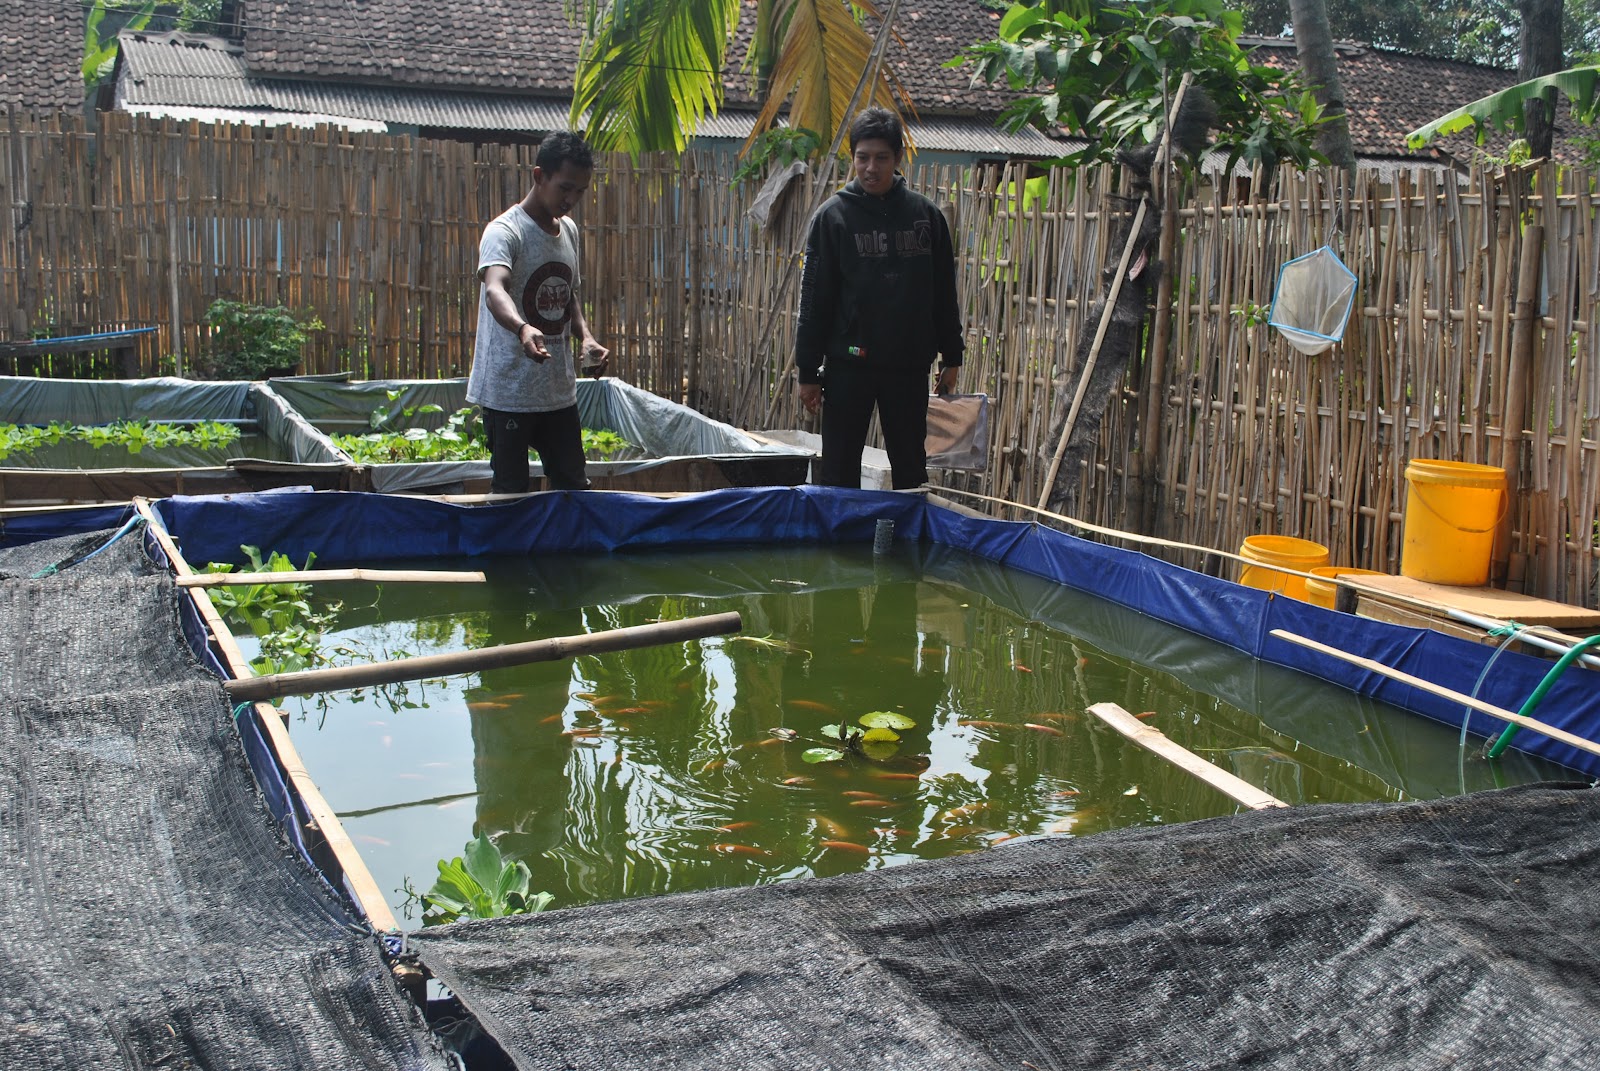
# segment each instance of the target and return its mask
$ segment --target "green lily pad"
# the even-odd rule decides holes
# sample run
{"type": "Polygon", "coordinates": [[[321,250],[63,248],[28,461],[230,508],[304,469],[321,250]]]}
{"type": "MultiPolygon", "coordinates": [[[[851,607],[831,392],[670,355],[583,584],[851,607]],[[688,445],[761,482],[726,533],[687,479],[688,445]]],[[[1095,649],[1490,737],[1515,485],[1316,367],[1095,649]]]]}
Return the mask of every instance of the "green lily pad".
{"type": "Polygon", "coordinates": [[[900,747],[897,742],[879,740],[863,742],[861,746],[862,755],[873,761],[882,762],[894,757],[900,747]]]}
{"type": "Polygon", "coordinates": [[[842,752],[832,748],[811,748],[802,753],[801,758],[808,763],[817,763],[839,761],[844,757],[842,752]]]}
{"type": "Polygon", "coordinates": [[[841,735],[841,726],[837,724],[829,724],[821,727],[819,731],[822,736],[834,739],[839,739],[841,735]]]}
{"type": "Polygon", "coordinates": [[[881,729],[904,730],[913,728],[917,725],[914,720],[899,713],[887,711],[874,711],[861,716],[859,720],[860,724],[871,729],[881,729]]]}
{"type": "Polygon", "coordinates": [[[900,739],[899,734],[888,728],[871,728],[862,735],[863,743],[888,742],[894,742],[900,739]]]}

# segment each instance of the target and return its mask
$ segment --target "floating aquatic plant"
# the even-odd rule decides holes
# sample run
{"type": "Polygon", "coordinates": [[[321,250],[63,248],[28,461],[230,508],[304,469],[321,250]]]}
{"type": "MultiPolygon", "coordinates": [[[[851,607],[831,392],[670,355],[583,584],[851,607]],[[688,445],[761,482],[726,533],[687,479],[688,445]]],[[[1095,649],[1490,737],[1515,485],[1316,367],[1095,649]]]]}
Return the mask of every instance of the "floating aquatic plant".
{"type": "Polygon", "coordinates": [[[858,720],[858,725],[830,724],[822,726],[819,732],[825,737],[837,742],[834,746],[809,747],[800,757],[808,763],[840,761],[849,753],[853,752],[875,761],[885,761],[898,751],[900,732],[916,727],[916,721],[904,715],[888,711],[875,711],[862,715],[858,720]]]}
{"type": "Polygon", "coordinates": [[[439,925],[465,918],[485,919],[543,911],[555,900],[549,892],[530,893],[531,871],[521,860],[507,861],[487,834],[481,833],[466,845],[462,856],[437,862],[439,877],[431,889],[420,894],[424,925],[439,925]]]}

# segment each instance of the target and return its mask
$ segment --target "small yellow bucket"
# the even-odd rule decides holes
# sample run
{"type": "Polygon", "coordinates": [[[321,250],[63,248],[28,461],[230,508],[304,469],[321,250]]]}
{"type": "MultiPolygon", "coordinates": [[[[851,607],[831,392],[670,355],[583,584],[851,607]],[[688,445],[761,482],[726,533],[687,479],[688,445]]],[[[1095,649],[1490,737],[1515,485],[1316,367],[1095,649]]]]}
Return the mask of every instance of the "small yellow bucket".
{"type": "Polygon", "coordinates": [[[1344,566],[1323,566],[1309,570],[1314,576],[1327,579],[1314,579],[1305,581],[1308,601],[1315,605],[1330,609],[1337,609],[1338,585],[1331,579],[1338,576],[1385,575],[1381,571],[1362,569],[1344,566]]]}
{"type": "Polygon", "coordinates": [[[1440,460],[1411,460],[1405,471],[1408,487],[1402,543],[1401,575],[1421,581],[1454,586],[1474,587],[1487,585],[1496,528],[1504,515],[1506,501],[1505,470],[1495,466],[1440,460]]]}
{"type": "Polygon", "coordinates": [[[1294,537],[1271,535],[1257,535],[1245,538],[1238,554],[1251,563],[1242,567],[1238,581],[1242,585],[1275,592],[1307,602],[1306,579],[1269,567],[1274,566],[1306,572],[1329,563],[1329,548],[1315,542],[1294,537]]]}

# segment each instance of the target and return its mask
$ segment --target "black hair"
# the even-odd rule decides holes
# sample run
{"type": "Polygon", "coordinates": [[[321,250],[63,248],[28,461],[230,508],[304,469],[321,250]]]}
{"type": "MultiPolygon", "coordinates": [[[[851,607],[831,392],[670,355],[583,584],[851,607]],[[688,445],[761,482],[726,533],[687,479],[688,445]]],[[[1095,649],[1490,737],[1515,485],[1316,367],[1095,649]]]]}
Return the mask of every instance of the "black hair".
{"type": "Polygon", "coordinates": [[[875,106],[862,110],[852,122],[849,135],[850,150],[853,154],[860,140],[879,139],[889,142],[897,157],[904,153],[904,136],[901,121],[895,113],[883,107],[875,106]]]}
{"type": "Polygon", "coordinates": [[[580,135],[574,132],[561,130],[548,133],[539,144],[535,164],[546,175],[553,175],[560,170],[564,163],[570,163],[577,168],[590,169],[594,167],[592,150],[580,135]]]}

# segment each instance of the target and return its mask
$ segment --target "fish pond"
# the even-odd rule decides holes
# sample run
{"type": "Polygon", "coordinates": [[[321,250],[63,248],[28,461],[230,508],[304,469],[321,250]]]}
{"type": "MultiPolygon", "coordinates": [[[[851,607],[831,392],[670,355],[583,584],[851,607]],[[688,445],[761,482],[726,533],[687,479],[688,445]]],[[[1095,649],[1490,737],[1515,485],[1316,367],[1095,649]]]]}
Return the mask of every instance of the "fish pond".
{"type": "Polygon", "coordinates": [[[1202,756],[1290,804],[1426,798],[1572,775],[1559,766],[1515,752],[1492,764],[1452,729],[1237,652],[1101,600],[948,548],[900,544],[876,557],[869,546],[792,546],[523,558],[430,559],[417,567],[485,570],[485,585],[325,585],[313,595],[312,611],[326,616],[318,643],[338,663],[447,652],[731,611],[743,614],[743,633],[437,680],[283,701],[297,749],[407,927],[421,924],[408,890],[425,891],[480,830],[532,871],[532,890],[552,893],[554,906],[862,870],[998,847],[1016,838],[1188,821],[1236,813],[1234,802],[1098,723],[1085,707],[1113,701],[1202,756]]]}

